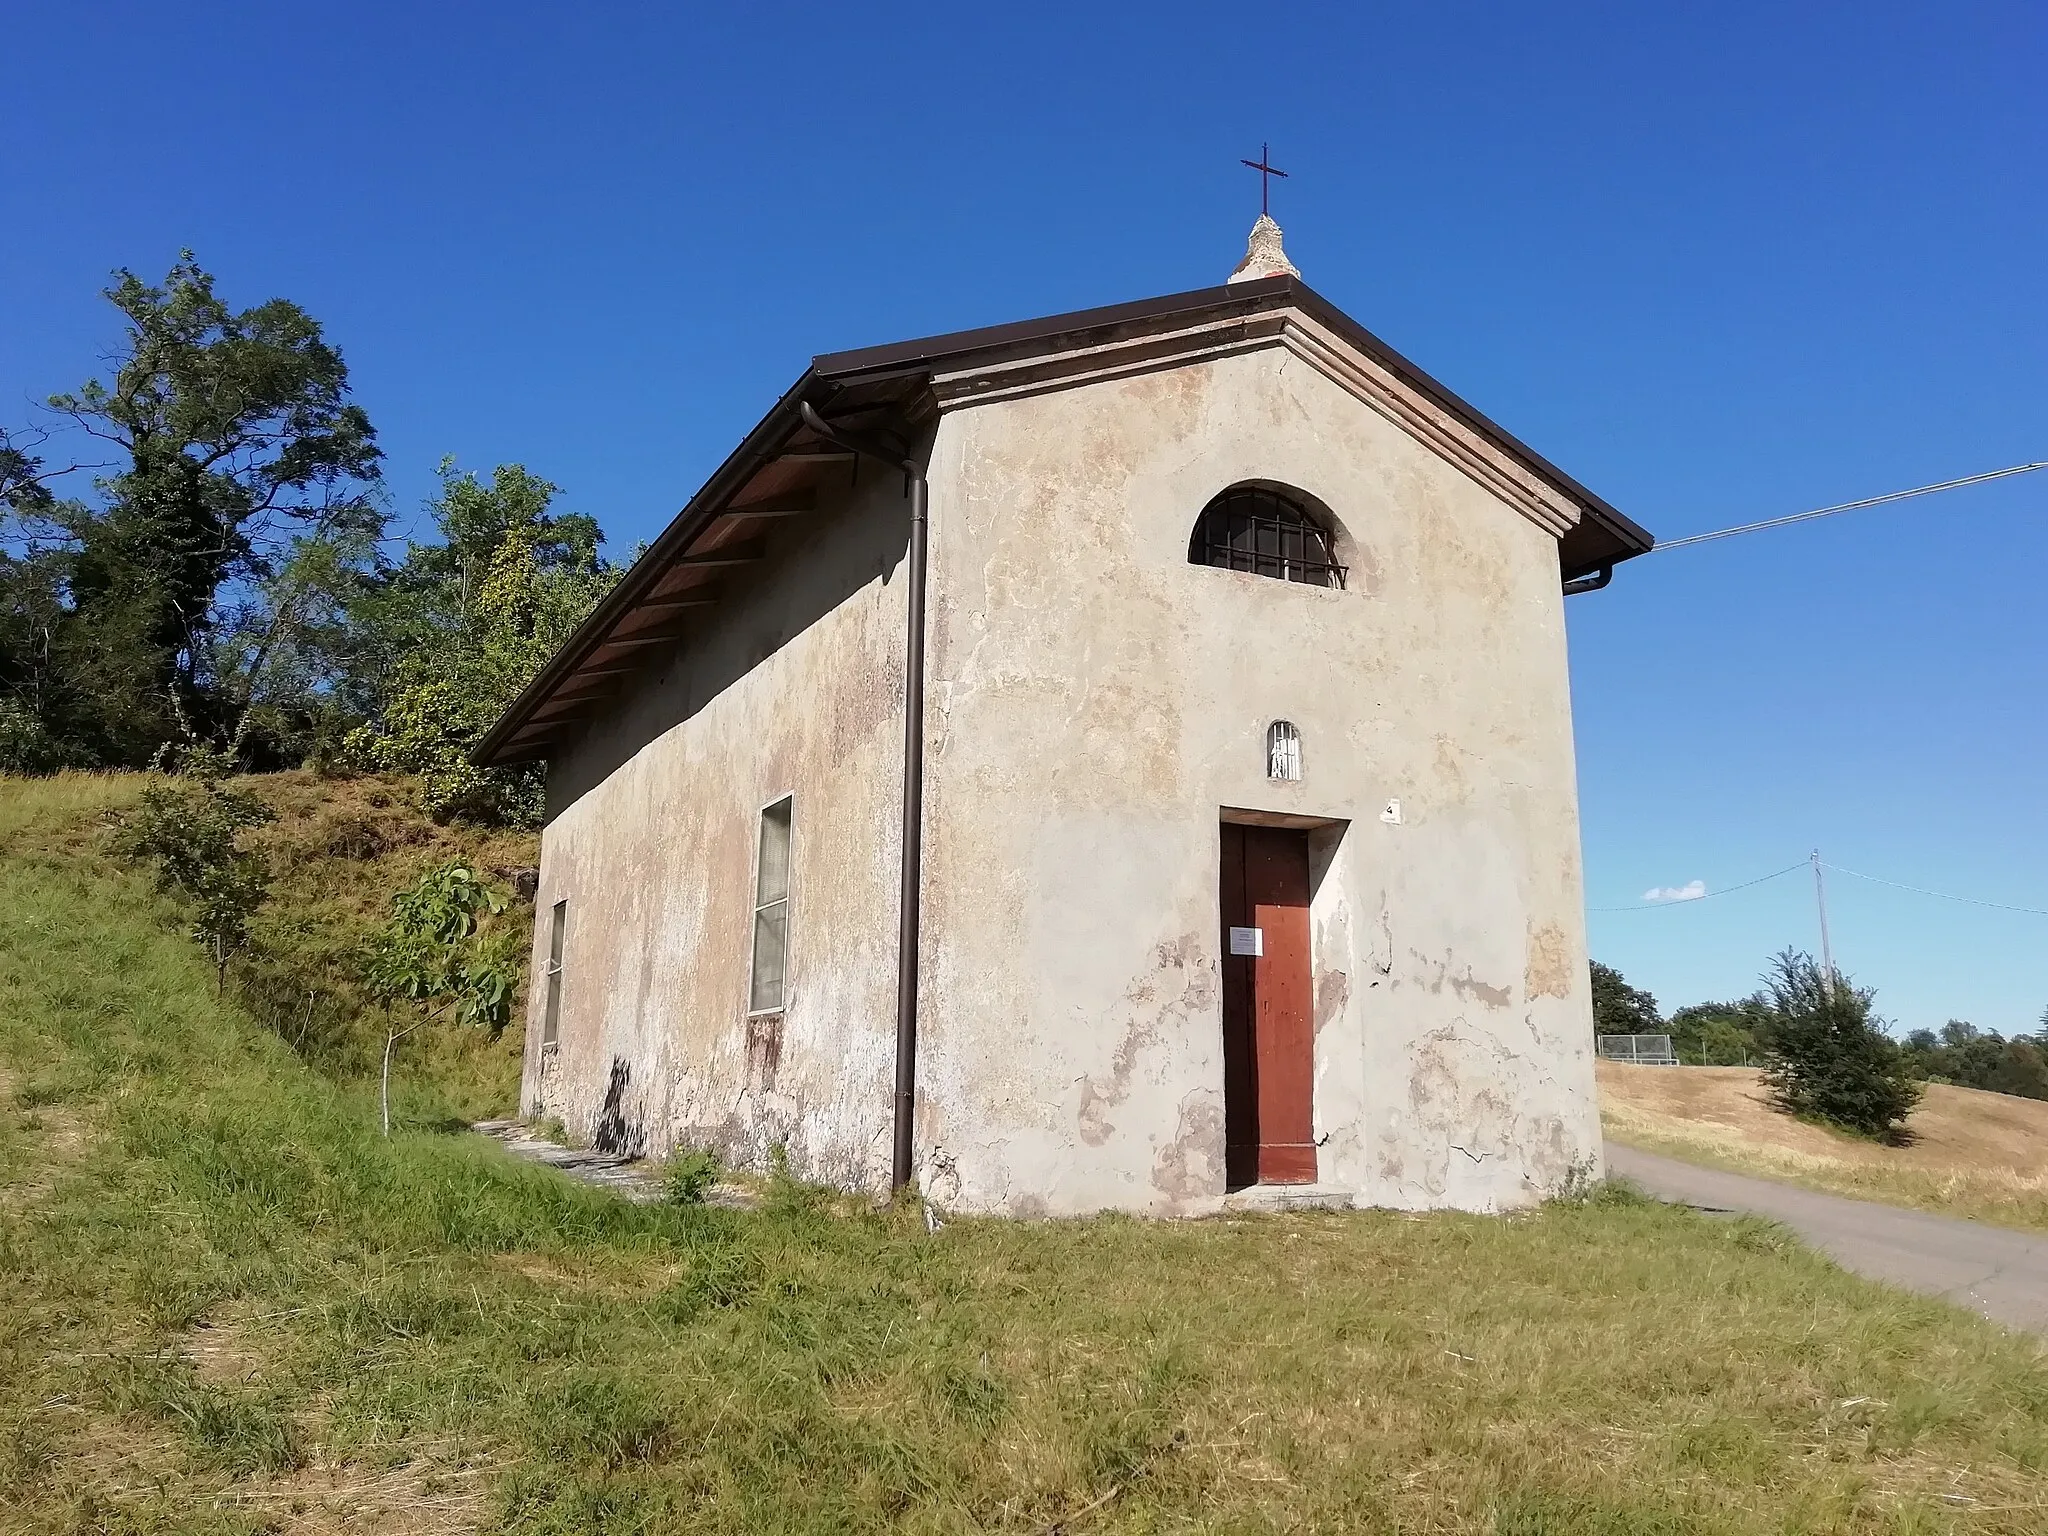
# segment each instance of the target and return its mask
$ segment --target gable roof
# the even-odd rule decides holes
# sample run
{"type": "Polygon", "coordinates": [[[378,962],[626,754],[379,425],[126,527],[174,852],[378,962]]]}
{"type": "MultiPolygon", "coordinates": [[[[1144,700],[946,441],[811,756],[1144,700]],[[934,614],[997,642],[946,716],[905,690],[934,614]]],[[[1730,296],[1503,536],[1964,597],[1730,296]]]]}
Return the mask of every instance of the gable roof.
{"type": "Polygon", "coordinates": [[[1282,276],[817,357],[498,719],[471,755],[484,767],[546,757],[560,735],[603,707],[622,681],[680,636],[688,612],[717,603],[719,571],[759,559],[754,536],[766,520],[800,516],[814,508],[821,476],[850,456],[809,431],[798,412],[804,402],[854,431],[886,428],[909,437],[941,407],[934,385],[943,379],[950,399],[998,387],[998,375],[1041,358],[1142,348],[1147,337],[1173,338],[1196,328],[1220,347],[1245,336],[1271,334],[1259,321],[1292,309],[1309,317],[1448,420],[1450,430],[1475,439],[1578,511],[1576,522],[1559,535],[1561,576],[1574,579],[1648,551],[1654,542],[1646,531],[1419,369],[1295,277],[1282,276]]]}

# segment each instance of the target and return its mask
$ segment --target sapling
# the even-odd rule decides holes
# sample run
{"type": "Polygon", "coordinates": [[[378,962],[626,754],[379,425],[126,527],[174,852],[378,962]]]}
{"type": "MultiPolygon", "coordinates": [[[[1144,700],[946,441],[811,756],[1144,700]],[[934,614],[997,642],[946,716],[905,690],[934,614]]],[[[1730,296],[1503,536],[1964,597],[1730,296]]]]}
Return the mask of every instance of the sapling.
{"type": "Polygon", "coordinates": [[[387,1025],[380,1075],[380,1119],[384,1136],[390,1135],[390,1077],[395,1048],[404,1037],[437,1020],[451,1019],[464,1026],[501,1030],[509,1020],[516,979],[515,935],[496,930],[491,921],[505,912],[506,901],[470,866],[455,861],[430,870],[393,898],[390,918],[372,941],[364,959],[364,974],[371,994],[385,1005],[387,1025]],[[412,1007],[413,1021],[400,1028],[394,1010],[403,1003],[412,1007]]]}
{"type": "Polygon", "coordinates": [[[216,773],[191,781],[167,781],[146,786],[136,806],[117,819],[115,846],[127,855],[154,862],[158,890],[186,897],[193,905],[192,937],[204,946],[215,964],[217,994],[223,991],[229,959],[248,947],[250,921],[269,894],[270,874],[261,856],[238,846],[242,830],[273,820],[273,813],[250,793],[224,787],[216,773]]]}

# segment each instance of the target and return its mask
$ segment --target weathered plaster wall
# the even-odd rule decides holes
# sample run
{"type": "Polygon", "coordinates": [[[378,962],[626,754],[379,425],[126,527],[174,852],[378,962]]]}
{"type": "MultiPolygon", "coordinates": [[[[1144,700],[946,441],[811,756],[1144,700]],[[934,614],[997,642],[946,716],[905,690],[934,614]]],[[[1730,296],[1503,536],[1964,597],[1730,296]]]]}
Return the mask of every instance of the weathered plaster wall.
{"type": "Polygon", "coordinates": [[[842,1184],[886,1187],[893,1028],[906,509],[898,479],[870,475],[854,500],[774,528],[767,562],[726,583],[727,595],[683,644],[549,768],[549,819],[543,836],[533,974],[545,960],[550,904],[569,899],[558,1056],[543,1062],[539,1041],[544,988],[533,987],[523,1095],[528,1111],[551,1113],[597,1143],[663,1154],[677,1146],[716,1145],[732,1158],[759,1163],[773,1143],[785,1143],[798,1173],[842,1184]],[[788,1007],[780,1017],[748,1018],[749,969],[759,811],[793,793],[788,1007]]]}
{"type": "Polygon", "coordinates": [[[1323,1179],[1378,1205],[1494,1209],[1530,1202],[1599,1163],[1565,643],[1555,539],[1300,359],[1272,349],[959,410],[944,418],[935,444],[925,941],[919,1137],[933,1194],[967,1207],[1049,1212],[1198,1209],[1224,1190],[1216,850],[1221,806],[1348,821],[1320,839],[1314,905],[1317,1125],[1323,1179]],[[1259,478],[1305,489],[1341,519],[1352,573],[1337,592],[1187,564],[1196,514],[1226,485],[1259,478]],[[1264,731],[1278,717],[1302,728],[1305,776],[1291,785],[1265,778],[1264,731]],[[1390,798],[1402,802],[1401,825],[1379,819],[1390,798]]]}

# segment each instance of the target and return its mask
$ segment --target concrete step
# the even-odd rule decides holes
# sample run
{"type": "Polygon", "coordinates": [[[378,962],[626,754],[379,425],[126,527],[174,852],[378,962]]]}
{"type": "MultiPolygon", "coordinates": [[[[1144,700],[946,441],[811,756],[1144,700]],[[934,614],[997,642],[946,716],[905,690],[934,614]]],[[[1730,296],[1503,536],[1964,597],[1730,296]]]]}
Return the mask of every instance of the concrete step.
{"type": "Polygon", "coordinates": [[[1266,1212],[1308,1210],[1351,1210],[1356,1202],[1354,1192],[1346,1188],[1323,1184],[1260,1184],[1233,1191],[1223,1197],[1222,1209],[1227,1212],[1266,1212]]]}

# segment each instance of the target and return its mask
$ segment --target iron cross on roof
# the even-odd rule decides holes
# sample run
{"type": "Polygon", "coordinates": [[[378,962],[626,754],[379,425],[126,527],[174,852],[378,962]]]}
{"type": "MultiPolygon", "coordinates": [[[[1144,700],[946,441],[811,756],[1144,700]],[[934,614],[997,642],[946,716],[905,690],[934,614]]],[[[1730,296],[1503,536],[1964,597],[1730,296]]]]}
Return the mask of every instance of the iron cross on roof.
{"type": "Polygon", "coordinates": [[[1269,177],[1276,176],[1286,179],[1289,174],[1270,165],[1269,145],[1262,143],[1262,152],[1259,161],[1241,160],[1241,164],[1261,172],[1261,208],[1262,216],[1269,215],[1268,198],[1269,177]]]}

